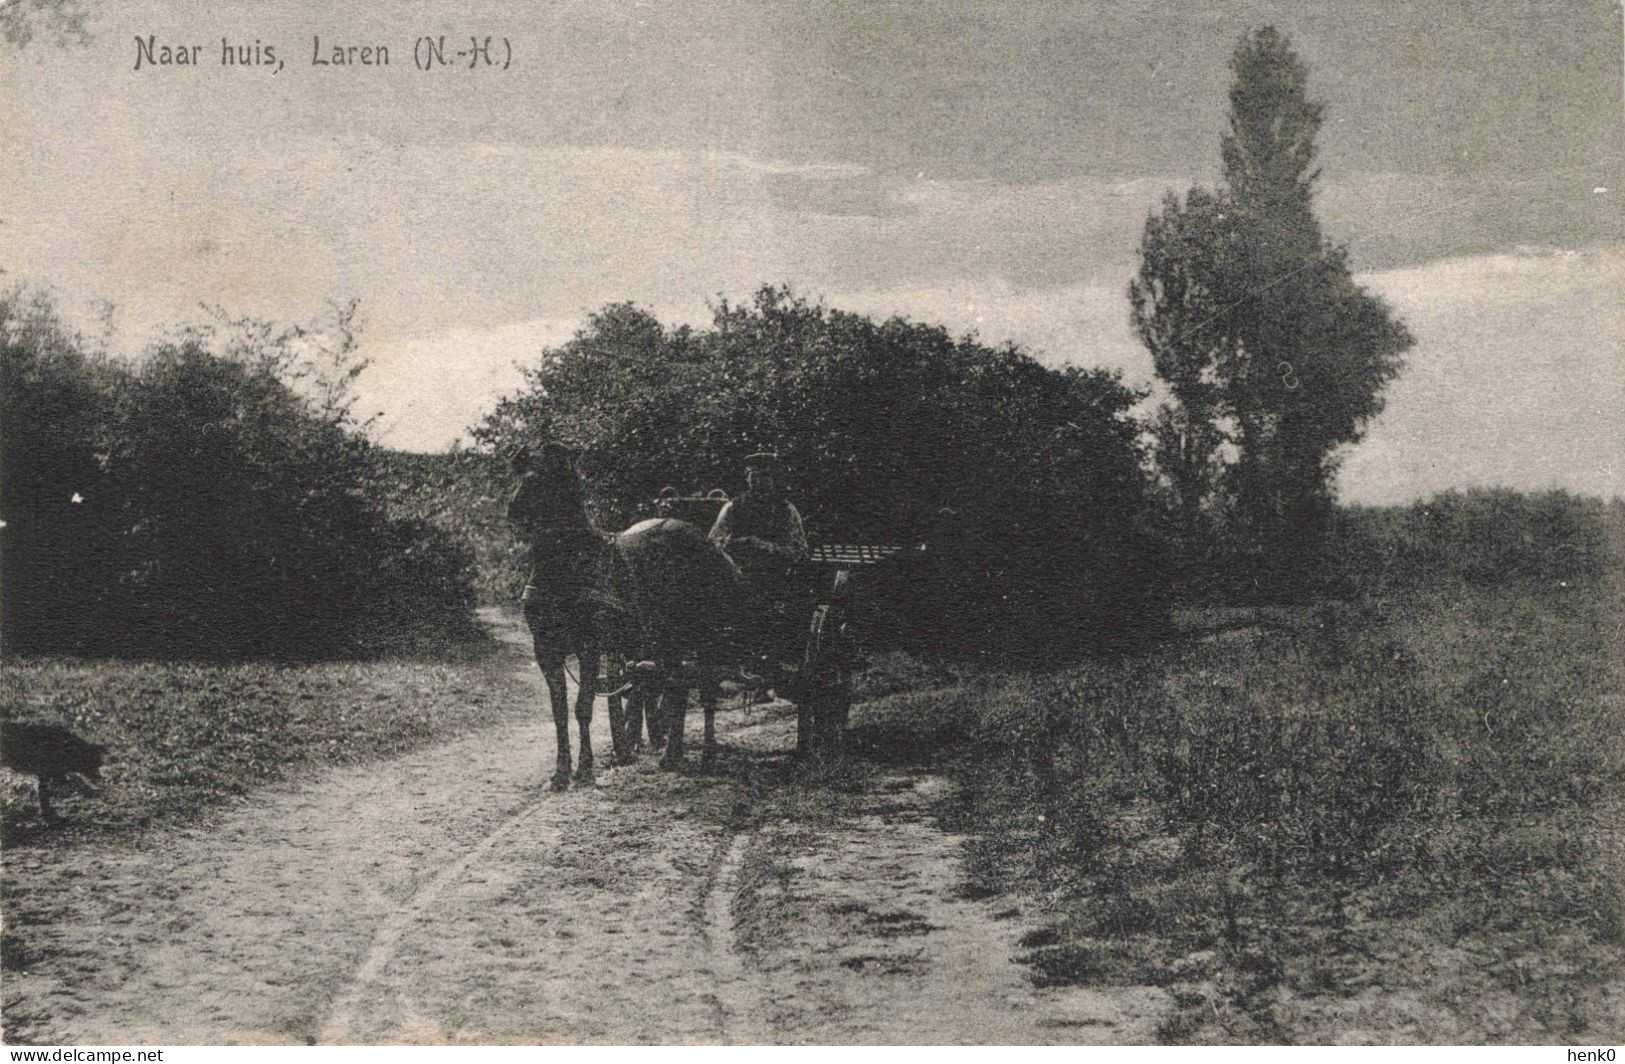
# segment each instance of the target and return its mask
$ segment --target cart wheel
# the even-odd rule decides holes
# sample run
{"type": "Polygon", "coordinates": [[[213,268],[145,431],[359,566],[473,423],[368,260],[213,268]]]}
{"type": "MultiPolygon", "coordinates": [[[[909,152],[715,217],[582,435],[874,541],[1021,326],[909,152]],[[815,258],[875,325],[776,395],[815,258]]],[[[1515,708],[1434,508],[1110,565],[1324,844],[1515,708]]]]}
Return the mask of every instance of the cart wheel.
{"type": "Polygon", "coordinates": [[[843,676],[837,680],[818,689],[812,719],[814,734],[815,751],[828,756],[838,755],[843,749],[852,701],[850,682],[843,676]]]}
{"type": "Polygon", "coordinates": [[[840,611],[830,604],[822,604],[815,610],[809,631],[809,638],[802,668],[805,698],[798,706],[798,756],[834,754],[840,749],[850,711],[851,697],[847,657],[841,644],[843,619],[840,611]]]}

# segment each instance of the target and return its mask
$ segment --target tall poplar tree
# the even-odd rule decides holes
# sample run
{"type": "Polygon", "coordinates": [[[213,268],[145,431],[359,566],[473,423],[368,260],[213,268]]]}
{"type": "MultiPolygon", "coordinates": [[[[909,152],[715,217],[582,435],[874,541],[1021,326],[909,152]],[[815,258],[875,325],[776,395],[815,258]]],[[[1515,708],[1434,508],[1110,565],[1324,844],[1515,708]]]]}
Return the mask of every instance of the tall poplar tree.
{"type": "MultiPolygon", "coordinates": [[[[1353,281],[1346,248],[1327,240],[1314,214],[1316,139],[1324,106],[1307,95],[1307,72],[1283,34],[1267,26],[1244,37],[1232,57],[1229,124],[1220,144],[1225,185],[1214,195],[1194,190],[1183,205],[1173,200],[1147,222],[1140,273],[1130,288],[1134,319],[1171,394],[1155,433],[1179,441],[1186,456],[1211,451],[1205,509],[1218,513],[1233,556],[1246,559],[1247,575],[1265,592],[1280,594],[1299,588],[1318,563],[1332,503],[1332,481],[1342,446],[1357,441],[1382,407],[1384,386],[1397,375],[1413,338],[1385,304],[1353,281]]],[[[1157,440],[1164,478],[1175,484],[1196,482],[1174,459],[1179,451],[1157,440]]]]}

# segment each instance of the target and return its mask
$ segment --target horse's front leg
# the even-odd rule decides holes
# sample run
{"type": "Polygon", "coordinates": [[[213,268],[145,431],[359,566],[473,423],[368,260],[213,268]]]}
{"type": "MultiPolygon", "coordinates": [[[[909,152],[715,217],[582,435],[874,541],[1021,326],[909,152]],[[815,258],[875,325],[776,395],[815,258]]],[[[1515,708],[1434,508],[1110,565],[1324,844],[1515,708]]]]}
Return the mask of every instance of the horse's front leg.
{"type": "Polygon", "coordinates": [[[551,783],[553,790],[563,790],[568,787],[571,767],[570,745],[568,724],[569,700],[562,660],[540,665],[548,690],[550,707],[556,728],[557,765],[551,783]]]}
{"type": "MultiPolygon", "coordinates": [[[[618,693],[610,693],[607,697],[607,705],[615,762],[622,765],[634,762],[641,724],[635,700],[618,693]]],[[[604,685],[612,692],[618,692],[622,684],[623,671],[612,659],[604,673],[607,681],[604,685]]]]}
{"type": "Polygon", "coordinates": [[[594,761],[591,737],[591,725],[598,682],[599,664],[598,650],[596,646],[583,646],[578,655],[580,673],[575,705],[575,714],[578,725],[579,752],[575,777],[577,782],[591,783],[594,779],[594,761]]]}

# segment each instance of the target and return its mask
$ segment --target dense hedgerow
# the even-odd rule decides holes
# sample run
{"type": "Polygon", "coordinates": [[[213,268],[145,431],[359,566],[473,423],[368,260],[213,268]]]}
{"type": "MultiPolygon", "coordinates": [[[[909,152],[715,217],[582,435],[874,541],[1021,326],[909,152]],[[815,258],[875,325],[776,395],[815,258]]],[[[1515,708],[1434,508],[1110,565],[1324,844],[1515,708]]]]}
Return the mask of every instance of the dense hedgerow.
{"type": "Polygon", "coordinates": [[[1350,507],[1340,512],[1332,546],[1351,585],[1370,590],[1380,586],[1413,587],[1486,586],[1526,580],[1547,581],[1595,579],[1607,568],[1609,555],[1606,535],[1608,503],[1557,489],[1525,494],[1501,488],[1446,492],[1404,507],[1350,507]]]}
{"type": "Polygon", "coordinates": [[[1133,406],[1141,396],[1107,372],[1048,368],[1014,346],[995,347],[900,317],[882,321],[806,302],[783,289],[766,287],[745,304],[720,303],[709,329],[669,328],[630,304],[604,308],[570,342],[544,352],[528,372],[525,389],[503,400],[474,435],[493,449],[555,435],[585,449],[589,493],[601,524],[618,528],[640,516],[662,487],[740,489],[744,454],[771,447],[784,458],[783,480],[815,540],[909,544],[928,539],[932,548],[905,571],[872,581],[869,643],[958,658],[1063,657],[1156,632],[1166,616],[1166,568],[1148,529],[1155,523],[1133,406]]]}
{"type": "Polygon", "coordinates": [[[430,523],[391,518],[370,492],[376,452],[352,419],[341,393],[350,333],[337,344],[341,383],[312,381],[309,350],[322,344],[300,330],[279,332],[251,323],[234,323],[226,340],[196,329],[161,344],[134,365],[95,355],[59,324],[48,300],[15,289],[0,300],[0,362],[3,366],[0,508],[3,512],[4,638],[7,651],[264,656],[366,653],[466,635],[472,629],[472,557],[455,539],[430,523]]]}

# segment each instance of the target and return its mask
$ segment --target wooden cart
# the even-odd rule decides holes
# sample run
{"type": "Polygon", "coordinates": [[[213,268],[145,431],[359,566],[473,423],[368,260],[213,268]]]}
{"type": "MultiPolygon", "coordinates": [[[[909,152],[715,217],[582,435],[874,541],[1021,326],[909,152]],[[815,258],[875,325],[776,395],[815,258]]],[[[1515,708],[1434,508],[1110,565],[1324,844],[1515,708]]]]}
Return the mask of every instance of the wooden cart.
{"type": "MultiPolygon", "coordinates": [[[[817,577],[800,660],[793,662],[742,661],[734,663],[738,675],[775,688],[781,696],[788,696],[797,708],[797,749],[800,756],[838,750],[848,721],[852,699],[851,674],[858,661],[859,648],[850,618],[853,573],[899,554],[901,547],[873,544],[821,543],[812,548],[809,562],[817,577]]],[[[719,489],[703,494],[684,494],[668,488],[655,502],[658,515],[683,520],[708,530],[729,497],[719,489]]]]}

